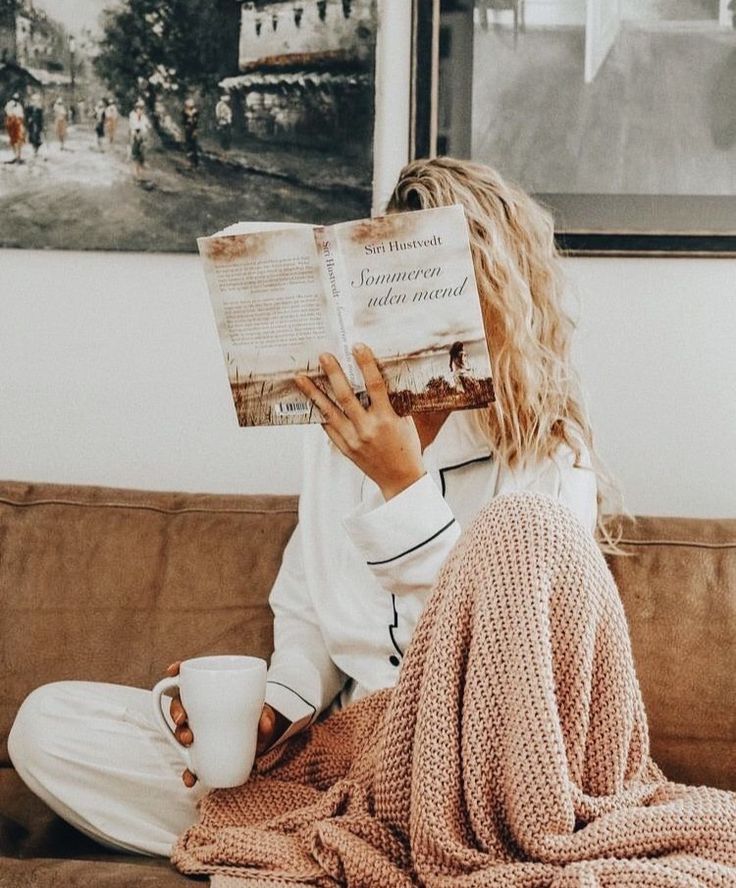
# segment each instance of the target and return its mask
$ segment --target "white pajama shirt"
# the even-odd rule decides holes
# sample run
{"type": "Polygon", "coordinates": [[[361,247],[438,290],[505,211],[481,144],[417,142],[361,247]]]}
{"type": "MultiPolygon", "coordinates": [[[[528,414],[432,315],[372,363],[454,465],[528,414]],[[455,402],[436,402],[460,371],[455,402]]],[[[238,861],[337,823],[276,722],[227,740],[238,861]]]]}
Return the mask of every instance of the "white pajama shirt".
{"type": "Polygon", "coordinates": [[[285,550],[282,565],[269,598],[274,615],[274,652],[268,673],[267,701],[292,722],[282,740],[305,727],[330,705],[344,705],[378,689],[395,685],[401,661],[440,568],[462,530],[492,497],[512,491],[527,490],[545,494],[568,506],[592,533],[596,516],[596,481],[585,450],[577,467],[572,449],[562,446],[552,460],[512,472],[495,461],[472,410],[452,412],[423,454],[427,474],[387,502],[376,485],[333,446],[320,426],[306,430],[303,490],[300,500],[298,524],[285,550]]]}

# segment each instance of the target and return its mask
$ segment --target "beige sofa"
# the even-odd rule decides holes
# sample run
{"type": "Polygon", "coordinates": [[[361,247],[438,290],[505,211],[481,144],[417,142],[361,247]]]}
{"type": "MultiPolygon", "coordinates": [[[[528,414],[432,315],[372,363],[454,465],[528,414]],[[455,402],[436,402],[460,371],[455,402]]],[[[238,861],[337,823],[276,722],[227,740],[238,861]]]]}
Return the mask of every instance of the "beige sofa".
{"type": "MultiPolygon", "coordinates": [[[[271,617],[266,598],[296,518],[296,498],[279,496],[234,496],[147,492],[91,487],[0,482],[0,604],[3,616],[1,656],[4,674],[0,694],[0,888],[55,888],[63,886],[172,888],[192,883],[163,860],[111,854],[60,821],[24,788],[7,758],[7,734],[20,702],[34,687],[53,680],[73,678],[152,686],[171,660],[207,653],[246,652],[268,657],[272,643],[271,617]]],[[[626,549],[632,557],[611,559],[629,620],[636,662],[649,715],[654,757],[673,779],[736,789],[736,520],[643,518],[625,528],[626,549]]]]}

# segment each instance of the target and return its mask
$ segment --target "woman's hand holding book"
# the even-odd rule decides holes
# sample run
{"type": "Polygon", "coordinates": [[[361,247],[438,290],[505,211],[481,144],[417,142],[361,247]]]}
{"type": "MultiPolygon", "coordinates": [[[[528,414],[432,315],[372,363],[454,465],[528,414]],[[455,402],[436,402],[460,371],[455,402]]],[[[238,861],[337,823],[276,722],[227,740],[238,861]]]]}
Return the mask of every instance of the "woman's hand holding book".
{"type": "Polygon", "coordinates": [[[371,350],[366,345],[356,345],[353,351],[364,380],[371,404],[367,409],[360,403],[336,358],[330,354],[320,355],[320,362],[335,395],[334,402],[306,376],[296,376],[295,382],[301,392],[311,399],[322,415],[325,432],[341,452],[378,485],[385,499],[389,500],[408,487],[425,474],[420,437],[411,416],[399,417],[391,405],[383,378],[371,350]]]}

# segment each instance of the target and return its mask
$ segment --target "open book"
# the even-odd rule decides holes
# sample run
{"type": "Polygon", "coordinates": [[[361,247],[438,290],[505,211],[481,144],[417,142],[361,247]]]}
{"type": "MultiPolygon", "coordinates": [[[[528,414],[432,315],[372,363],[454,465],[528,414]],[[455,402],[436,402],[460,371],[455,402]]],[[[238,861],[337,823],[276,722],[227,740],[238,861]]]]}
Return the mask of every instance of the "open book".
{"type": "Polygon", "coordinates": [[[396,413],[484,406],[493,400],[491,370],[468,239],[466,219],[461,205],[395,214],[329,226],[239,223],[216,235],[197,239],[240,426],[321,422],[320,413],[294,384],[294,375],[304,372],[331,397],[331,388],[319,365],[319,354],[329,351],[336,356],[362,403],[368,405],[362,376],[350,350],[357,341],[370,345],[381,368],[396,413]]]}

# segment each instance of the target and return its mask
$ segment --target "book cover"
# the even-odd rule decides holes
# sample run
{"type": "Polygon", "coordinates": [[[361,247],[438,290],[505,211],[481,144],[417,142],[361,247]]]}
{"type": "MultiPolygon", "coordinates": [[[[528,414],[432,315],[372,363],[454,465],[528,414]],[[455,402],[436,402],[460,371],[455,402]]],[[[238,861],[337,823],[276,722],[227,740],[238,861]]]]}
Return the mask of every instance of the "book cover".
{"type": "Polygon", "coordinates": [[[460,205],[383,216],[328,226],[242,224],[198,241],[239,425],[243,426],[321,422],[320,413],[293,383],[296,373],[305,373],[330,396],[330,386],[319,366],[319,355],[328,350],[338,358],[358,397],[366,404],[362,377],[350,352],[355,341],[370,345],[382,370],[392,405],[399,415],[425,410],[458,409],[486,405],[493,400],[491,368],[472,263],[464,211],[460,205]]]}

